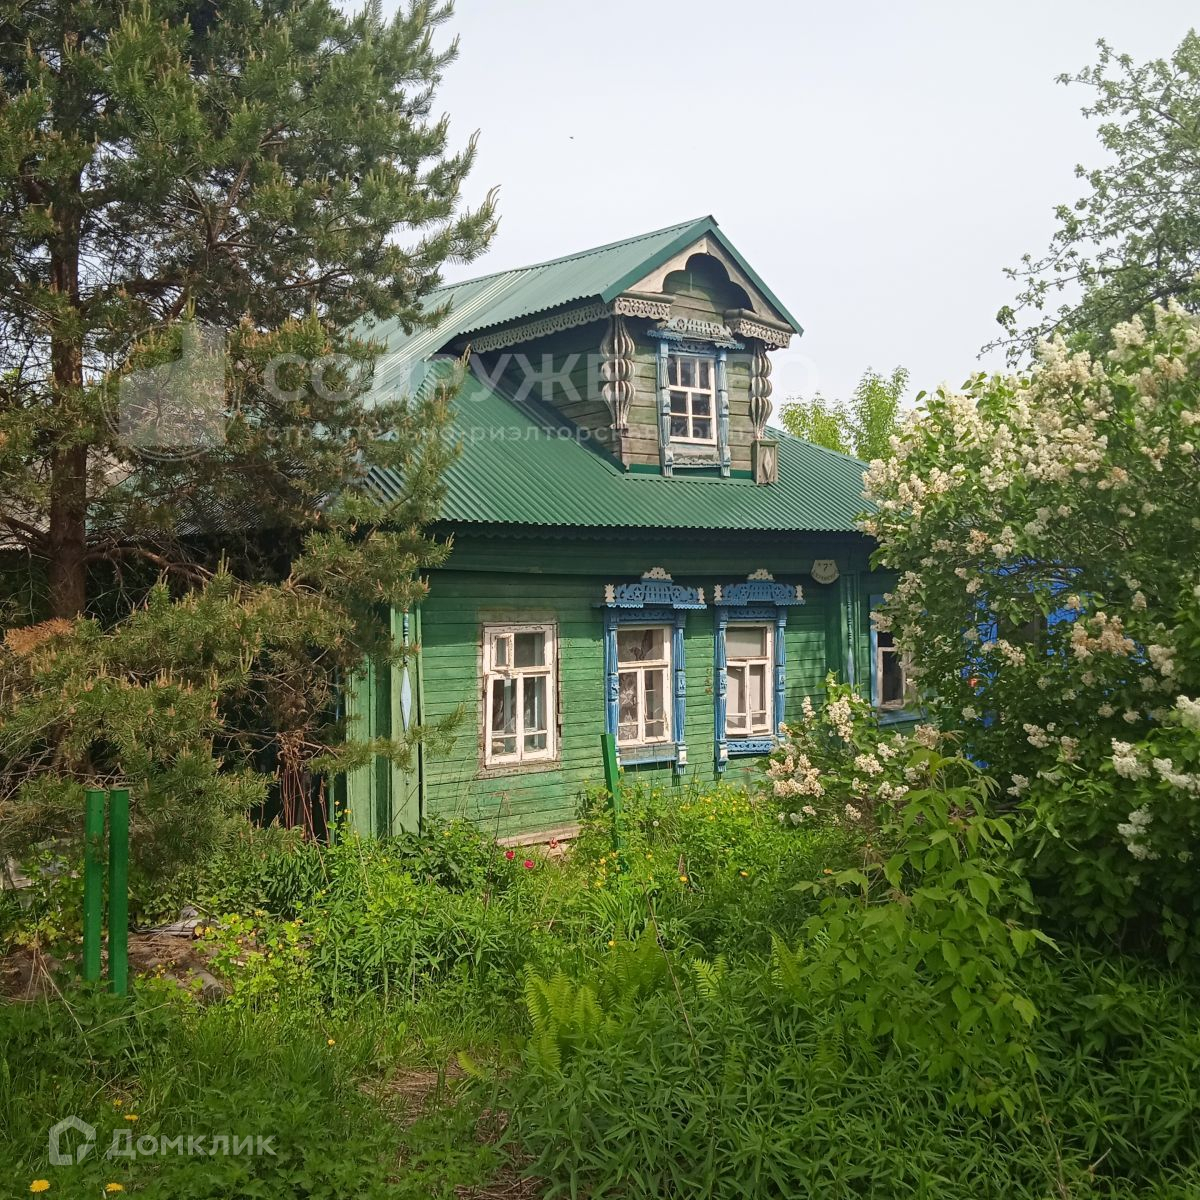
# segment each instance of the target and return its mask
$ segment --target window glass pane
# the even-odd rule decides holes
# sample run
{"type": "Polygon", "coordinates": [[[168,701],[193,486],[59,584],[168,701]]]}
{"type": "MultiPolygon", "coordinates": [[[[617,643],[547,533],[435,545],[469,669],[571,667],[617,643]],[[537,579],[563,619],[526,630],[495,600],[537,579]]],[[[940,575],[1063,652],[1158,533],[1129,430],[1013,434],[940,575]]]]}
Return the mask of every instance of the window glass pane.
{"type": "Polygon", "coordinates": [[[680,358],[679,382],[681,386],[688,387],[695,387],[696,364],[696,360],[689,358],[680,358]]]}
{"type": "Polygon", "coordinates": [[[662,626],[656,628],[619,630],[617,635],[618,647],[618,660],[621,664],[665,661],[666,631],[662,626]]]}
{"type": "Polygon", "coordinates": [[[546,731],[546,698],[547,678],[543,676],[534,676],[523,679],[523,722],[525,731],[546,731]]]}
{"type": "Polygon", "coordinates": [[[876,635],[878,649],[891,649],[894,645],[894,636],[892,632],[888,631],[878,631],[876,635]]]}
{"type": "Polygon", "coordinates": [[[505,636],[501,635],[493,639],[493,664],[498,667],[507,667],[509,664],[509,639],[505,636]]]}
{"type": "Polygon", "coordinates": [[[745,715],[746,700],[745,689],[745,667],[734,667],[727,671],[727,718],[726,722],[727,732],[734,733],[744,732],[746,728],[745,715]]]}
{"type": "Polygon", "coordinates": [[[691,436],[696,439],[703,440],[712,440],[712,425],[710,419],[695,419],[692,424],[692,431],[691,436]]]}
{"type": "Polygon", "coordinates": [[[764,663],[748,667],[748,695],[752,728],[761,729],[765,726],[767,717],[767,669],[764,663]]]}
{"type": "Polygon", "coordinates": [[[671,418],[671,437],[688,437],[688,420],[686,416],[676,416],[671,418]]]}
{"type": "Polygon", "coordinates": [[[492,684],[492,716],[491,729],[493,733],[506,733],[515,732],[516,722],[516,693],[517,681],[508,679],[493,679],[492,684]]]}
{"type": "Polygon", "coordinates": [[[708,389],[711,387],[710,378],[710,371],[711,365],[709,361],[703,359],[698,361],[698,387],[708,389]]]}
{"type": "Polygon", "coordinates": [[[667,736],[668,727],[665,706],[666,678],[667,672],[663,670],[646,670],[643,675],[643,684],[645,692],[645,736],[647,741],[664,740],[667,736]]]}
{"type": "Polygon", "coordinates": [[[492,683],[492,703],[490,749],[492,755],[512,755],[516,753],[517,741],[515,736],[516,720],[516,680],[494,679],[492,683]]]}
{"type": "Polygon", "coordinates": [[[693,397],[692,412],[694,416],[701,417],[707,417],[711,415],[710,409],[711,401],[709,396],[701,394],[695,394],[693,397]]]}
{"type": "Polygon", "coordinates": [[[880,660],[880,696],[882,704],[898,704],[904,701],[904,680],[900,654],[894,649],[886,649],[881,647],[879,656],[880,660]]]}
{"type": "Polygon", "coordinates": [[[637,737],[638,714],[639,709],[638,696],[638,672],[621,672],[618,677],[619,709],[618,707],[619,736],[624,739],[637,737]]]}
{"type": "Polygon", "coordinates": [[[676,386],[679,382],[679,361],[677,357],[669,355],[667,368],[668,372],[668,382],[676,386]]]}
{"type": "Polygon", "coordinates": [[[675,414],[686,414],[688,410],[688,398],[687,393],[675,391],[670,392],[670,404],[671,412],[675,414]]]}
{"type": "Polygon", "coordinates": [[[544,631],[534,631],[532,632],[519,632],[514,635],[514,658],[516,667],[545,666],[545,646],[546,636],[544,631]]]}
{"type": "Polygon", "coordinates": [[[730,624],[726,631],[726,653],[729,660],[767,657],[767,630],[765,626],[730,624]]]}

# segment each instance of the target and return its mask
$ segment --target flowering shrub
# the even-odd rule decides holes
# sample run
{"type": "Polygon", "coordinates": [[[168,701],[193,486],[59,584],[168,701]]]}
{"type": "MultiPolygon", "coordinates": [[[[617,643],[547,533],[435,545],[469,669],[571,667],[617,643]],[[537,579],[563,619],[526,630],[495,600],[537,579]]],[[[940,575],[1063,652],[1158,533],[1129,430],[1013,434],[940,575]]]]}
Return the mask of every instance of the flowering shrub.
{"type": "Polygon", "coordinates": [[[799,826],[810,821],[855,826],[874,824],[878,805],[898,801],[917,783],[926,781],[929,757],[912,755],[915,749],[935,749],[942,736],[932,725],[918,725],[911,734],[882,732],[875,709],[868,701],[830,675],[826,682],[826,702],[818,712],[806,696],[800,722],[783,726],[784,734],[766,769],[771,795],[781,806],[775,817],[780,824],[799,826]]]}
{"type": "Polygon", "coordinates": [[[1137,319],[1112,331],[1113,349],[1100,359],[1049,343],[1029,376],[977,378],[962,393],[938,392],[895,438],[893,459],[871,463],[866,485],[877,510],[863,526],[880,540],[879,563],[900,573],[899,583],[875,620],[916,652],[928,702],[944,728],[964,728],[967,746],[995,771],[1007,793],[1031,814],[1035,871],[1070,918],[1116,935],[1148,920],[1179,949],[1200,931],[1200,909],[1190,861],[1197,848],[1200,747],[1200,517],[1196,510],[1200,405],[1200,318],[1160,308],[1147,325],[1137,319]]]}

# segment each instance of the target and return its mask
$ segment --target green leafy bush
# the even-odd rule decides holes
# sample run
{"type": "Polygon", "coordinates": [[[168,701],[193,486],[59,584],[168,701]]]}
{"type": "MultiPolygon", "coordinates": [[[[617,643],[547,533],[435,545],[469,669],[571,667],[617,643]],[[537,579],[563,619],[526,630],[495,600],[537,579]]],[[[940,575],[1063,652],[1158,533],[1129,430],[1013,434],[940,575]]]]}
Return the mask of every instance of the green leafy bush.
{"type": "Polygon", "coordinates": [[[651,923],[665,943],[709,953],[767,951],[772,930],[797,931],[811,907],[789,889],[831,865],[842,866],[852,858],[854,831],[815,827],[802,833],[780,827],[773,804],[757,792],[733,785],[692,786],[680,792],[625,784],[620,846],[614,846],[612,820],[604,793],[590,798],[581,833],[568,866],[576,891],[570,914],[592,943],[621,938],[636,940],[651,923]]]}
{"type": "Polygon", "coordinates": [[[1181,956],[1200,945],[1200,891],[1195,886],[1193,861],[1200,849],[1200,521],[1195,502],[1200,440],[1200,318],[1172,306],[1114,327],[1107,353],[1072,352],[1060,339],[1043,347],[1031,373],[1007,378],[978,376],[960,393],[939,390],[901,430],[892,456],[873,462],[866,481],[876,507],[863,528],[880,539],[879,562],[900,576],[877,621],[913,652],[927,698],[943,728],[963,730],[969,750],[987,764],[1015,805],[1024,805],[1023,846],[1048,914],[1064,929],[1181,956]]]}
{"type": "Polygon", "coordinates": [[[545,1194],[641,1197],[921,1196],[927,1200],[961,1200],[964,1195],[1026,1200],[1189,1196],[1200,1186],[1200,1147],[1190,1133],[1200,1109],[1191,1080],[1200,1064],[1199,1006],[1189,991],[1131,964],[1103,965],[1090,956],[1071,957],[1061,967],[1031,958],[1021,983],[1054,1019],[1037,1024],[1029,1057],[996,1053],[984,1027],[974,1068],[1009,1099],[1008,1106],[989,1110],[946,1087],[919,1052],[868,1036],[820,991],[805,995],[780,985],[769,964],[698,963],[629,998],[608,977],[621,968],[621,952],[594,972],[578,982],[562,977],[533,980],[528,992],[532,1033],[518,1069],[492,1084],[487,1096],[510,1112],[510,1135],[549,1187],[545,1194]]]}

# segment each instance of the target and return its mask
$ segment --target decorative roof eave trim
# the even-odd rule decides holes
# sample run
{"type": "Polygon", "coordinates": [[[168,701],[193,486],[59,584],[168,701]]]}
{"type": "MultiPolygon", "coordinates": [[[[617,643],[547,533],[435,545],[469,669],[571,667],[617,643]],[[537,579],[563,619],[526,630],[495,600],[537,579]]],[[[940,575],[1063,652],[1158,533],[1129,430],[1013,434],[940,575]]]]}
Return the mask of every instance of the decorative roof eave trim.
{"type": "Polygon", "coordinates": [[[599,300],[562,309],[478,336],[462,335],[462,341],[469,342],[473,351],[484,352],[508,347],[565,330],[605,320],[614,315],[643,318],[662,321],[670,317],[674,296],[667,294],[649,295],[644,293],[628,292],[617,297],[610,303],[599,300]]]}
{"type": "Polygon", "coordinates": [[[675,296],[664,293],[652,294],[633,292],[627,292],[615,298],[610,305],[611,312],[615,315],[639,317],[655,320],[667,320],[670,316],[675,296]]]}
{"type": "Polygon", "coordinates": [[[745,338],[757,338],[773,348],[783,349],[788,347],[794,332],[790,327],[765,320],[758,314],[747,310],[738,309],[728,311],[724,314],[731,333],[745,338]]]}
{"type": "Polygon", "coordinates": [[[564,309],[490,333],[477,337],[465,335],[463,340],[469,342],[473,351],[484,352],[507,347],[565,330],[608,319],[610,306],[598,300],[587,304],[564,309]]]}

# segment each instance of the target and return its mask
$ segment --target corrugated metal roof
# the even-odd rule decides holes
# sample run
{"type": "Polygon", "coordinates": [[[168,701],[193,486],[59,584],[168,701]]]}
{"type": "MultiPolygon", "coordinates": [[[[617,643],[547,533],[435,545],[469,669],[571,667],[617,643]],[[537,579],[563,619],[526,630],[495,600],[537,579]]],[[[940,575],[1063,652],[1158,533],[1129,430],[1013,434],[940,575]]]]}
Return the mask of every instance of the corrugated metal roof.
{"type": "MultiPolygon", "coordinates": [[[[574,428],[544,406],[514,400],[470,374],[455,400],[455,428],[461,440],[462,455],[447,471],[443,518],[451,522],[581,528],[703,529],[729,531],[851,532],[864,506],[862,476],[865,463],[780,433],[778,483],[763,487],[747,479],[629,473],[577,440],[574,428]]],[[[384,498],[397,496],[403,481],[392,471],[374,471],[369,485],[384,498]]]]}
{"type": "Polygon", "coordinates": [[[426,299],[428,312],[449,304],[449,312],[435,326],[406,334],[397,321],[361,330],[387,345],[375,368],[375,387],[382,394],[413,390],[423,380],[427,357],[464,335],[515,321],[583,300],[611,301],[664,261],[704,235],[713,236],[798,334],[802,329],[722,233],[713,217],[706,216],[645,234],[526,267],[504,271],[436,289],[426,299]]]}

